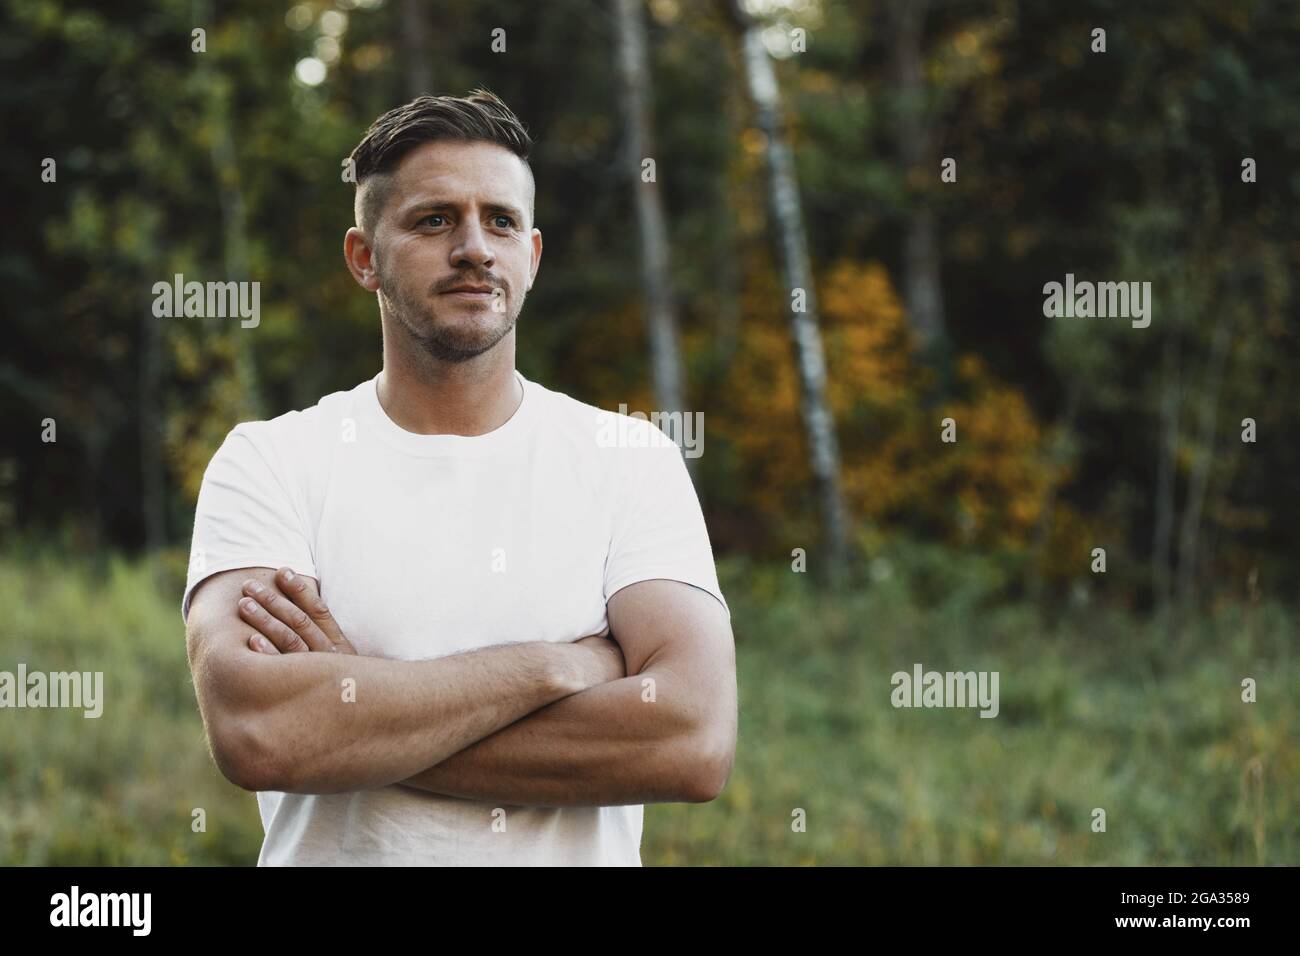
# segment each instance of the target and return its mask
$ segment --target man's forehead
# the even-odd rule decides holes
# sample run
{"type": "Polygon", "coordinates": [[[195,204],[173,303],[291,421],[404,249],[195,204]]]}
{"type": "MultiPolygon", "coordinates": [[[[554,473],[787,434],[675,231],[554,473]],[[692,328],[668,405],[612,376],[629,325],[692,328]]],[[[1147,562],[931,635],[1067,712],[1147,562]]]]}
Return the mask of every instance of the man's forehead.
{"type": "MultiPolygon", "coordinates": [[[[517,210],[531,221],[533,215],[534,187],[531,171],[523,160],[506,148],[493,142],[446,140],[422,144],[404,156],[399,165],[386,176],[387,184],[374,183],[390,195],[384,203],[392,215],[404,216],[423,205],[433,203],[457,203],[470,200],[517,210]]],[[[362,198],[358,192],[358,208],[362,198]]]]}
{"type": "Polygon", "coordinates": [[[406,155],[394,171],[394,183],[405,193],[442,186],[496,184],[509,189],[527,190],[528,178],[523,161],[509,150],[496,144],[483,142],[439,141],[421,145],[406,155]]]}

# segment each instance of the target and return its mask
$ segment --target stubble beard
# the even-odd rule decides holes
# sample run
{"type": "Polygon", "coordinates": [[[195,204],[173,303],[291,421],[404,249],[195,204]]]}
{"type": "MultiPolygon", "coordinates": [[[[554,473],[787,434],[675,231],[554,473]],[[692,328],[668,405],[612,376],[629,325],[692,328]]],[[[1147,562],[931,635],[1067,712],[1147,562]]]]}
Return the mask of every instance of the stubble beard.
{"type": "MultiPolygon", "coordinates": [[[[435,293],[427,291],[423,297],[409,295],[377,266],[381,298],[386,312],[396,320],[394,324],[431,357],[439,361],[457,363],[468,361],[492,349],[513,330],[523,305],[522,298],[504,316],[500,325],[484,327],[478,320],[467,323],[451,323],[440,320],[433,306],[435,293]]],[[[502,317],[502,313],[495,312],[489,304],[483,311],[488,317],[502,317]]]]}

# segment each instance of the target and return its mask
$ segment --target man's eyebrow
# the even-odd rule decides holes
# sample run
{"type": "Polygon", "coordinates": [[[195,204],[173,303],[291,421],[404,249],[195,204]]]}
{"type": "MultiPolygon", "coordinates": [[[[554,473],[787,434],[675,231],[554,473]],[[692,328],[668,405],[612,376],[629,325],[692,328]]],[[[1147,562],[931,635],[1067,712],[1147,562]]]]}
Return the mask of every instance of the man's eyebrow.
{"type": "Polygon", "coordinates": [[[510,204],[496,203],[485,203],[484,208],[492,213],[504,213],[522,221],[523,217],[522,210],[510,204]]]}
{"type": "MultiPolygon", "coordinates": [[[[435,198],[423,198],[412,201],[403,208],[399,216],[404,217],[418,213],[459,209],[464,204],[454,201],[435,198]]],[[[483,203],[483,209],[492,214],[504,213],[522,221],[523,217],[522,209],[507,203],[495,202],[483,203]]]]}

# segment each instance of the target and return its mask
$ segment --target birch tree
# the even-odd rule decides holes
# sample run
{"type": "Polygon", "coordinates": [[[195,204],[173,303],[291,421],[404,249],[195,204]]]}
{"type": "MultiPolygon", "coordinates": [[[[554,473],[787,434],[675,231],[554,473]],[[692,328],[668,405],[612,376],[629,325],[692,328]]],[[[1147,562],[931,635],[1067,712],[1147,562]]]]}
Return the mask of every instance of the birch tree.
{"type": "Polygon", "coordinates": [[[793,335],[800,388],[801,415],[808,440],[812,471],[817,485],[832,577],[837,579],[846,567],[849,556],[849,519],[840,481],[840,457],[834,423],[827,396],[827,373],[806,234],[792,153],[785,136],[776,75],[757,23],[739,0],[731,0],[729,8],[740,38],[746,83],[759,128],[764,135],[769,215],[786,295],[785,304],[793,335]]]}

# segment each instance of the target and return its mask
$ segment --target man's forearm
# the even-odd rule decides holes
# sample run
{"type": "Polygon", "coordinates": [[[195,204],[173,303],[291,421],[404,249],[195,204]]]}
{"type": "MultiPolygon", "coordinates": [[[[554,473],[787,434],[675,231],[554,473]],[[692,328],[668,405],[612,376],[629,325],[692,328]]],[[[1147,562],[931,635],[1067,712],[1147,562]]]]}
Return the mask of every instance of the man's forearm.
{"type": "Polygon", "coordinates": [[[216,751],[219,733],[242,784],[250,789],[324,794],[396,783],[533,712],[582,688],[570,660],[573,646],[535,642],[488,648],[427,661],[401,661],[333,654],[296,654],[272,657],[249,653],[223,661],[204,696],[225,706],[205,708],[221,715],[209,725],[216,751]]]}
{"type": "Polygon", "coordinates": [[[406,785],[451,796],[514,805],[545,806],[600,806],[708,799],[708,791],[719,772],[720,754],[710,751],[699,715],[667,701],[690,699],[683,692],[674,693],[672,677],[648,672],[599,685],[544,707],[405,781],[406,785]],[[642,682],[647,676],[656,679],[655,700],[644,699],[642,682]]]}

